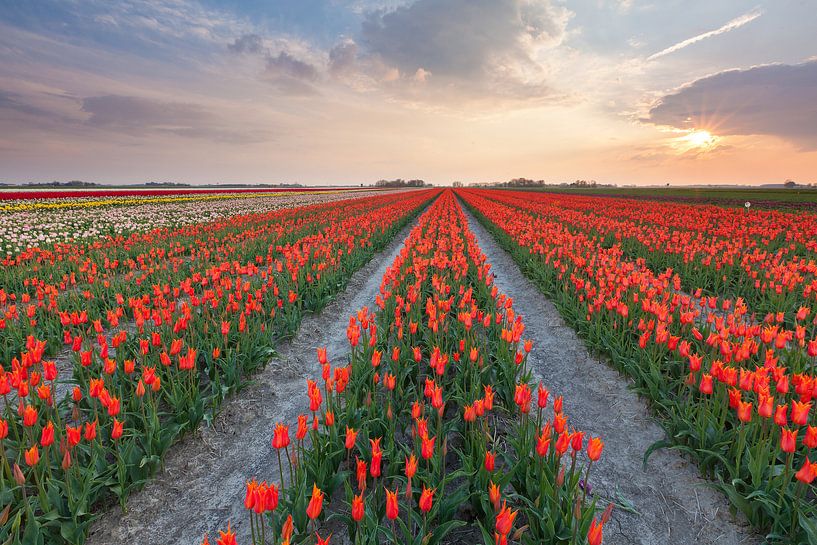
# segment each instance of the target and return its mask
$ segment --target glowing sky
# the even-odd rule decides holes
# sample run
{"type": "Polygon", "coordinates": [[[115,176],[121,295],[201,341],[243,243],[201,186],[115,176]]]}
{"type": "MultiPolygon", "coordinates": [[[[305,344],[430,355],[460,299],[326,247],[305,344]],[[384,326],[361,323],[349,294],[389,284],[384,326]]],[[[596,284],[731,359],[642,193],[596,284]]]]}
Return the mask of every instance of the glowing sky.
{"type": "Polygon", "coordinates": [[[0,181],[16,182],[78,179],[111,183],[174,181],[193,183],[245,182],[366,183],[382,178],[420,178],[437,183],[504,180],[520,176],[556,181],[587,179],[624,184],[760,183],[817,182],[817,2],[813,0],[736,1],[542,0],[84,0],[52,1],[0,2],[0,181]]]}

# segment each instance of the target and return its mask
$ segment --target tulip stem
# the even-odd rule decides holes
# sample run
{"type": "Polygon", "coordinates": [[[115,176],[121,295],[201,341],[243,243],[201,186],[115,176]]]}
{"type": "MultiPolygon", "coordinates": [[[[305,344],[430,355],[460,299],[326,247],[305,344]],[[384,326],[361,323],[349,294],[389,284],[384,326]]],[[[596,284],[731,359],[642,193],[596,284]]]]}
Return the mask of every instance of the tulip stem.
{"type": "Polygon", "coordinates": [[[281,482],[281,485],[283,488],[284,484],[284,478],[283,469],[280,452],[280,449],[276,449],[277,459],[278,457],[279,470],[281,482]]]}

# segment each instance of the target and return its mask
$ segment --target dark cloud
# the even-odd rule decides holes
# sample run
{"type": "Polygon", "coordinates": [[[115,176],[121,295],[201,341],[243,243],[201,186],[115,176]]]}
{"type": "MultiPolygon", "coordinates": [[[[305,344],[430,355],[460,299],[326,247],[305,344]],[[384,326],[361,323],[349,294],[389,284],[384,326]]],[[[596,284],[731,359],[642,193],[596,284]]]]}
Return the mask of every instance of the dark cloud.
{"type": "Polygon", "coordinates": [[[650,111],[646,121],[651,123],[682,128],[700,128],[707,129],[719,135],[747,135],[760,134],[777,136],[796,143],[806,149],[817,149],[817,60],[793,65],[776,64],[760,66],[744,70],[730,70],[697,80],[662,98],[650,111]]]}
{"type": "Polygon", "coordinates": [[[356,66],[356,61],[358,53],[358,46],[353,40],[346,40],[335,45],[329,52],[329,70],[331,75],[335,77],[339,77],[354,71],[356,66]]]}
{"type": "Polygon", "coordinates": [[[268,75],[275,77],[289,77],[306,81],[313,81],[317,79],[318,73],[317,68],[310,64],[296,58],[286,51],[282,51],[276,56],[268,56],[266,62],[266,71],[268,75]]]}
{"type": "Polygon", "coordinates": [[[85,98],[82,102],[82,110],[90,115],[85,124],[95,127],[135,136],[154,134],[171,134],[183,137],[206,139],[219,142],[238,143],[258,141],[262,136],[249,131],[236,131],[224,127],[216,116],[203,107],[195,104],[159,101],[140,97],[117,95],[104,95],[85,98]]]}
{"type": "Polygon", "coordinates": [[[504,94],[512,94],[519,90],[525,95],[527,86],[540,87],[543,69],[533,57],[539,48],[557,46],[563,39],[570,12],[547,1],[531,2],[524,0],[418,0],[412,4],[389,11],[369,14],[362,26],[361,37],[368,53],[378,56],[387,65],[399,69],[402,74],[413,75],[419,69],[430,72],[435,81],[440,80],[445,84],[482,85],[487,83],[491,90],[504,94]]]}
{"type": "Polygon", "coordinates": [[[51,113],[43,109],[25,102],[24,97],[16,93],[0,90],[0,111],[14,112],[34,116],[44,116],[51,115],[51,113]]]}
{"type": "Polygon", "coordinates": [[[262,54],[264,51],[264,47],[262,37],[256,34],[245,34],[235,39],[234,43],[228,45],[228,50],[237,54],[262,54]]]}
{"type": "Polygon", "coordinates": [[[317,92],[312,84],[319,79],[319,69],[311,64],[295,57],[287,51],[280,51],[277,56],[267,55],[266,60],[265,78],[281,92],[292,95],[311,95],[317,92]]]}

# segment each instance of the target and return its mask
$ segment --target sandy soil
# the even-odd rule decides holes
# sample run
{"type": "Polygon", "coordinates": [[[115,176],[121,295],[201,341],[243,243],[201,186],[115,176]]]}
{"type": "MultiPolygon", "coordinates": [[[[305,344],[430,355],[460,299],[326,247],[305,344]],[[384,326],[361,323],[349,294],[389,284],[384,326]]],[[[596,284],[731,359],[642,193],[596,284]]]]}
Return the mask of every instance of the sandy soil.
{"type": "Polygon", "coordinates": [[[744,523],[730,516],[728,501],[701,478],[695,466],[674,451],[660,450],[651,455],[646,471],[642,469],[643,454],[651,444],[664,437],[664,432],[651,416],[645,401],[628,388],[630,381],[605,363],[592,356],[574,330],[565,324],[556,308],[523,274],[510,255],[502,249],[484,227],[466,210],[471,228],[492,267],[499,289],[511,297],[526,326],[525,336],[535,342],[528,359],[536,381],[541,379],[554,395],[564,395],[564,409],[571,424],[593,436],[601,436],[606,444],[602,458],[592,471],[590,481],[602,509],[609,500],[631,502],[635,512],[617,508],[605,531],[604,544],[721,544],[758,543],[763,540],[744,523]]]}
{"type": "Polygon", "coordinates": [[[386,269],[398,254],[415,221],[402,230],[388,246],[352,277],[345,290],[319,314],[305,317],[295,338],[279,348],[279,354],[254,380],[253,384],[225,402],[212,427],[203,427],[170,449],[165,461],[165,471],[155,476],[142,490],[130,496],[125,514],[117,507],[112,508],[93,524],[87,545],[105,545],[121,543],[199,545],[206,531],[212,537],[231,520],[239,543],[251,543],[250,528],[243,504],[246,480],[253,477],[278,482],[277,458],[270,444],[274,424],[279,421],[289,424],[293,433],[298,414],[308,412],[306,379],[321,375],[316,358],[316,348],[326,345],[330,361],[339,362],[348,352],[346,330],[349,314],[366,305],[373,305],[386,269]]]}

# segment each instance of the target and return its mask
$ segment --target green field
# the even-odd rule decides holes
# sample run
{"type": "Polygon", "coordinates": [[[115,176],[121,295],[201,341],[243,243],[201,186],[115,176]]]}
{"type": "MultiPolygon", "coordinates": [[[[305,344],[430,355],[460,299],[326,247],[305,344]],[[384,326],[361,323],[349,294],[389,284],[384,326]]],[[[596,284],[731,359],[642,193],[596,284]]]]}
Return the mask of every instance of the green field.
{"type": "Polygon", "coordinates": [[[633,197],[645,199],[670,200],[716,204],[730,206],[742,206],[747,200],[754,206],[769,208],[779,208],[814,209],[817,205],[817,188],[737,188],[705,187],[701,188],[689,187],[604,187],[588,188],[553,186],[517,188],[512,189],[581,195],[595,195],[633,197]]]}

